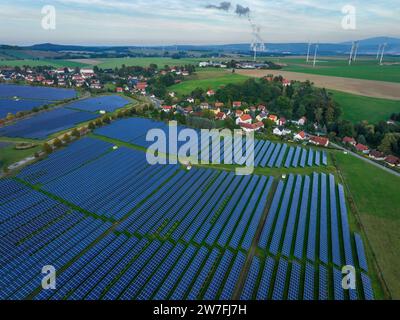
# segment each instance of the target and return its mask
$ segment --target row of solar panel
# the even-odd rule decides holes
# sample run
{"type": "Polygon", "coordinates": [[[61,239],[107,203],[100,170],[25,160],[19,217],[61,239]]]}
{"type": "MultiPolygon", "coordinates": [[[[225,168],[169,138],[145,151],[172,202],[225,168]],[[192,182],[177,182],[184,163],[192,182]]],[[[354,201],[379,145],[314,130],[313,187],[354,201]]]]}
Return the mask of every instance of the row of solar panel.
{"type": "MultiPolygon", "coordinates": [[[[274,255],[281,253],[286,257],[290,257],[293,251],[294,256],[301,260],[306,259],[313,262],[320,261],[326,264],[333,262],[336,266],[341,267],[343,262],[347,265],[354,265],[351,234],[348,222],[344,191],[341,185],[336,186],[333,174],[329,178],[329,191],[326,175],[313,173],[312,186],[310,177],[289,175],[286,184],[282,179],[279,183],[270,207],[259,241],[259,245],[262,249],[267,250],[274,255]],[[340,216],[336,215],[336,202],[340,202],[340,216]],[[340,247],[339,235],[343,238],[343,251],[340,247]],[[339,197],[336,197],[336,190],[339,190],[339,197]],[[329,207],[331,208],[329,218],[328,211],[329,207]],[[328,191],[330,195],[330,201],[328,201],[328,191]],[[331,232],[328,231],[330,221],[331,232]],[[341,221],[341,229],[339,227],[341,221]]],[[[361,238],[356,236],[356,247],[359,266],[364,270],[368,270],[361,238]]]]}
{"type": "MultiPolygon", "coordinates": [[[[296,167],[314,166],[327,165],[327,154],[324,152],[310,150],[300,147],[295,148],[293,147],[288,148],[287,144],[275,144],[268,141],[254,140],[254,162],[255,166],[268,167],[296,167]]],[[[146,136],[151,129],[156,129],[161,130],[167,134],[169,129],[168,125],[164,123],[142,118],[131,118],[117,121],[108,126],[96,130],[96,134],[135,144],[147,148],[151,147],[154,142],[146,141],[146,136]]],[[[219,141],[219,148],[215,149],[211,141],[205,145],[202,145],[203,150],[198,152],[198,159],[212,163],[219,160],[224,164],[225,156],[225,148],[224,141],[219,141]]],[[[173,154],[177,154],[181,146],[187,143],[186,138],[182,141],[178,141],[177,145],[171,144],[167,141],[166,152],[173,154]]],[[[241,146],[245,151],[245,140],[240,147],[240,139],[238,143],[232,143],[232,156],[236,152],[240,156],[241,146]]],[[[177,138],[186,127],[179,125],[176,129],[177,138]]],[[[233,157],[234,163],[243,164],[244,160],[240,161],[238,156],[237,158],[233,157]]],[[[198,140],[201,141],[202,135],[198,129],[198,140]]],[[[192,142],[194,143],[197,148],[197,142],[192,142]]]]}
{"type": "Polygon", "coordinates": [[[308,262],[304,264],[296,261],[290,262],[282,257],[277,261],[271,257],[267,257],[264,261],[255,255],[252,261],[240,297],[241,300],[250,300],[254,299],[261,300],[330,300],[328,299],[341,300],[350,299],[355,300],[359,299],[374,300],[371,281],[366,274],[361,272],[359,275],[361,282],[356,281],[356,289],[351,289],[347,290],[343,288],[342,283],[344,276],[338,268],[334,267],[327,267],[323,265],[314,265],[308,262]]]}

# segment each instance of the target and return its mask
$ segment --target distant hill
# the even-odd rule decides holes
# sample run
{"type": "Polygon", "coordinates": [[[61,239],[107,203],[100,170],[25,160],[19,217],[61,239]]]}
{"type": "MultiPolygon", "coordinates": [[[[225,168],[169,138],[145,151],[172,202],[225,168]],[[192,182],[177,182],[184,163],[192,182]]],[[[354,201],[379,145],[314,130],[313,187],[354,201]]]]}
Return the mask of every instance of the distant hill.
{"type": "MultiPolygon", "coordinates": [[[[122,55],[131,53],[134,50],[139,50],[144,48],[137,46],[88,46],[66,45],[46,43],[31,46],[21,47],[0,45],[0,56],[2,52],[6,54],[11,50],[15,51],[29,51],[31,55],[33,52],[38,51],[42,52],[41,56],[45,56],[43,52],[56,53],[82,53],[105,54],[111,54],[122,55]]],[[[250,44],[243,44],[211,45],[184,45],[160,47],[161,46],[150,46],[143,49],[156,49],[174,52],[177,50],[182,51],[191,51],[225,53],[239,53],[246,54],[250,53],[250,44]]],[[[377,37],[367,39],[359,40],[359,54],[369,54],[373,55],[377,53],[379,45],[387,42],[387,46],[385,50],[386,54],[400,55],[400,39],[387,37],[377,37]]],[[[267,43],[267,50],[266,54],[303,55],[307,54],[308,43],[267,43]]],[[[350,53],[352,41],[338,43],[319,43],[319,55],[341,55],[350,53]]]]}

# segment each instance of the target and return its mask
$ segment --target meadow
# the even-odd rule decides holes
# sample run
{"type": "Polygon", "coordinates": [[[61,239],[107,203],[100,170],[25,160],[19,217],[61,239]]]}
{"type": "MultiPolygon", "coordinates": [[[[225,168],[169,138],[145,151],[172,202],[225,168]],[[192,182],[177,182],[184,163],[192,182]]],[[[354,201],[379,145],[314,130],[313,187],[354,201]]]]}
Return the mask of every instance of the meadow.
{"type": "MultiPolygon", "coordinates": [[[[369,265],[372,265],[371,257],[375,257],[378,263],[380,271],[393,299],[400,299],[400,272],[397,267],[400,263],[400,258],[398,253],[400,252],[400,217],[399,213],[400,203],[400,198],[398,195],[398,190],[400,183],[400,178],[395,176],[361,160],[342,153],[335,153],[334,157],[336,162],[337,167],[344,180],[347,187],[347,193],[351,196],[354,201],[352,205],[356,212],[357,221],[364,232],[366,236],[368,245],[373,252],[372,254],[368,255],[369,265]]],[[[377,288],[377,279],[375,279],[375,288],[377,288]]]]}
{"type": "Polygon", "coordinates": [[[355,123],[366,120],[370,123],[377,123],[380,121],[386,121],[390,119],[391,114],[400,112],[400,101],[376,98],[369,97],[351,94],[333,90],[329,90],[335,102],[341,106],[343,113],[342,118],[351,121],[355,123]]]}
{"type": "Polygon", "coordinates": [[[111,68],[121,67],[122,65],[131,66],[136,66],[147,67],[151,64],[157,64],[157,66],[162,68],[166,65],[173,66],[180,66],[188,64],[198,64],[203,59],[189,58],[180,59],[164,58],[111,58],[107,59],[98,59],[100,63],[97,66],[104,69],[111,68]]]}
{"type": "Polygon", "coordinates": [[[197,88],[201,88],[205,90],[211,89],[216,90],[220,87],[228,84],[235,83],[241,83],[247,80],[248,78],[247,76],[231,73],[225,70],[213,69],[215,70],[202,70],[198,71],[195,75],[179,84],[169,87],[169,90],[177,93],[180,95],[188,95],[197,88]]]}

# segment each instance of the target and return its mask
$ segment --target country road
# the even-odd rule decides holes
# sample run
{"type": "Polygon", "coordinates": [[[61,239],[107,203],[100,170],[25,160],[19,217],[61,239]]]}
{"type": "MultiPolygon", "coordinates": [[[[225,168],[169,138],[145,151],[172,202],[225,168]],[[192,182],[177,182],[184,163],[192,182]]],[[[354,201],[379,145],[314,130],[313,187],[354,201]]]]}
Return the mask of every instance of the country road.
{"type": "Polygon", "coordinates": [[[331,145],[339,149],[347,152],[351,155],[358,158],[375,166],[396,176],[400,177],[400,173],[393,170],[377,163],[376,162],[364,157],[341,146],[333,143],[331,141],[331,145]]]}

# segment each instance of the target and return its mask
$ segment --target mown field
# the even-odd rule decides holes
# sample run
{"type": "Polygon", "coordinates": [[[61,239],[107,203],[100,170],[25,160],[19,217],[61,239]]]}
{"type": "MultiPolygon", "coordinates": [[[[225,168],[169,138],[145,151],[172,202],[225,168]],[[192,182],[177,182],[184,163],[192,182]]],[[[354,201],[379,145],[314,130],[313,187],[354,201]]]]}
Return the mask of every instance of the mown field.
{"type": "Polygon", "coordinates": [[[333,90],[329,90],[332,94],[334,101],[341,106],[343,113],[342,118],[354,122],[354,123],[366,120],[371,123],[376,123],[380,121],[386,121],[390,119],[391,114],[400,112],[400,101],[376,98],[369,97],[351,94],[333,90]]]}
{"type": "MultiPolygon", "coordinates": [[[[376,259],[390,293],[394,299],[400,299],[400,272],[398,268],[400,264],[400,199],[399,194],[400,178],[397,177],[359,159],[340,153],[336,153],[335,156],[337,166],[347,185],[347,192],[351,194],[358,214],[358,219],[367,237],[368,243],[376,259]]],[[[371,254],[368,254],[369,258],[369,265],[372,265],[371,254]]],[[[377,284],[377,279],[373,282],[377,284]]]]}
{"type": "Polygon", "coordinates": [[[287,64],[284,68],[285,71],[289,71],[303,73],[340,77],[360,79],[393,82],[400,82],[400,64],[395,64],[400,62],[400,60],[395,58],[389,58],[385,60],[388,63],[395,63],[393,64],[385,64],[381,66],[379,65],[377,60],[373,59],[361,59],[355,62],[350,67],[348,64],[348,57],[340,59],[336,58],[326,58],[320,57],[318,60],[315,68],[313,67],[311,62],[307,64],[305,58],[280,58],[270,59],[276,62],[287,64]]]}

